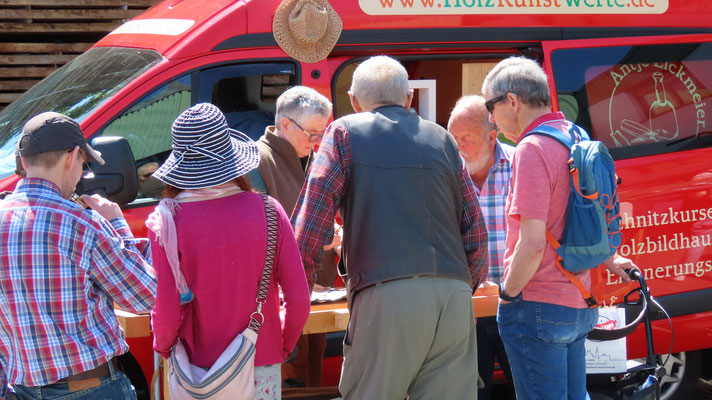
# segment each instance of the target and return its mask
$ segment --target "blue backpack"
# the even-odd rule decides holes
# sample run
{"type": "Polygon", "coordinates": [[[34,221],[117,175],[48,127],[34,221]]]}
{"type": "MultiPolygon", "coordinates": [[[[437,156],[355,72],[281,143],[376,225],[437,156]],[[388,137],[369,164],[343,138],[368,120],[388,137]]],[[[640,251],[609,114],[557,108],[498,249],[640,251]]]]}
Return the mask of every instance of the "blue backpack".
{"type": "MultiPolygon", "coordinates": [[[[595,268],[615,253],[622,243],[622,234],[620,228],[621,221],[617,191],[618,179],[615,173],[615,165],[605,145],[599,141],[592,141],[584,130],[567,120],[569,128],[567,133],[545,123],[540,125],[527,135],[536,134],[551,137],[570,150],[569,169],[571,176],[571,190],[568,202],[564,231],[559,243],[547,229],[547,239],[561,258],[559,267],[564,270],[574,272],[595,268]]],[[[589,301],[590,294],[584,293],[584,297],[589,301]]],[[[570,279],[574,276],[563,271],[570,279]]]]}

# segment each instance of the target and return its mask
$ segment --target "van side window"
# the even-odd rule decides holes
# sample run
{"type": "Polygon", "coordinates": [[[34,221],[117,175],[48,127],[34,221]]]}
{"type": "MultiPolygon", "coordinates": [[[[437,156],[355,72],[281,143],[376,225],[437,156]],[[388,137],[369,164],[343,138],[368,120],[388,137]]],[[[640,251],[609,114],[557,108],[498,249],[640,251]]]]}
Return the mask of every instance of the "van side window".
{"type": "Polygon", "coordinates": [[[163,184],[150,176],[165,159],[171,150],[171,126],[176,117],[191,105],[191,80],[190,75],[184,75],[157,88],[124,112],[104,129],[103,135],[121,136],[127,138],[136,161],[139,180],[139,189],[138,198],[158,198],[163,189],[163,184]]]}
{"type": "Polygon", "coordinates": [[[274,116],[277,96],[290,87],[297,84],[296,69],[293,63],[248,63],[242,64],[224,65],[205,69],[200,72],[198,102],[209,102],[219,107],[224,114],[230,127],[246,134],[254,140],[258,140],[263,134],[266,127],[274,124],[274,116]]]}
{"type": "Polygon", "coordinates": [[[567,118],[587,129],[594,138],[606,144],[614,158],[620,159],[700,148],[712,145],[712,100],[712,43],[680,43],[674,44],[561,49],[552,53],[551,60],[559,106],[567,118]]]}

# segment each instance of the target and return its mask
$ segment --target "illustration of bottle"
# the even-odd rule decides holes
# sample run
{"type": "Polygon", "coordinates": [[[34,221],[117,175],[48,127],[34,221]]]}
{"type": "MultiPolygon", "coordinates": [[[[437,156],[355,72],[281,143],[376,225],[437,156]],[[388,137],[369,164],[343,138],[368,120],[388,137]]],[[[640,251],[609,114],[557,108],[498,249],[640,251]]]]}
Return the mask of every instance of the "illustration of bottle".
{"type": "Polygon", "coordinates": [[[649,112],[650,134],[650,139],[654,141],[669,140],[675,139],[678,135],[679,127],[675,109],[670,101],[668,100],[663,82],[663,74],[660,72],[656,72],[652,75],[655,82],[656,99],[651,105],[649,112]]]}

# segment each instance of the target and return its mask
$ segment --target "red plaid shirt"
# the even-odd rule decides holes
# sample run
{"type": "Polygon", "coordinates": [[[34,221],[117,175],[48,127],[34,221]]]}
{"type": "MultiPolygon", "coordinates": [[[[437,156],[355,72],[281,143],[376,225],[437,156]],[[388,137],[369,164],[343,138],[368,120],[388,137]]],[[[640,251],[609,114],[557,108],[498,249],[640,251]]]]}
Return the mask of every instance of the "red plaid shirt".
{"type": "Polygon", "coordinates": [[[68,376],[95,368],[115,356],[128,351],[123,332],[114,313],[112,300],[130,312],[148,312],[154,305],[157,287],[154,272],[150,265],[150,247],[147,239],[134,239],[124,219],[120,217],[109,222],[92,210],[86,210],[61,197],[57,185],[43,179],[29,178],[19,182],[15,191],[0,203],[0,376],[4,376],[4,368],[11,383],[33,386],[49,384],[68,376]]]}
{"type": "MultiPolygon", "coordinates": [[[[324,245],[332,242],[334,231],[333,222],[338,208],[346,191],[346,183],[350,175],[351,149],[346,128],[337,121],[330,124],[321,143],[319,150],[311,166],[306,184],[303,189],[292,217],[292,222],[310,287],[314,286],[315,272],[319,269],[324,245]]],[[[475,187],[465,168],[463,160],[460,173],[460,187],[463,199],[463,211],[461,219],[461,235],[474,288],[485,279],[487,272],[487,232],[475,192],[475,187]]]]}

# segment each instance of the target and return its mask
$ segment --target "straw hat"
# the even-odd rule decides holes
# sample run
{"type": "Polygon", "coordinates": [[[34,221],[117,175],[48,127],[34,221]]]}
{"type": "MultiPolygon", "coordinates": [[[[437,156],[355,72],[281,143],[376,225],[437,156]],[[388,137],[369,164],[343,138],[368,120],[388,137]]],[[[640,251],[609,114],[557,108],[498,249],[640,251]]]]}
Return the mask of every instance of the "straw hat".
{"type": "Polygon", "coordinates": [[[250,138],[238,131],[229,129],[224,114],[215,106],[208,103],[200,103],[186,110],[176,118],[172,126],[172,152],[164,163],[152,175],[163,182],[181,189],[199,189],[220,185],[245,174],[258,166],[260,157],[256,145],[250,138]]]}
{"type": "Polygon", "coordinates": [[[320,61],[326,57],[337,42],[342,29],[342,22],[340,18],[330,5],[327,0],[283,0],[276,10],[273,22],[273,34],[276,41],[283,50],[290,56],[302,62],[313,63],[320,61]]]}

